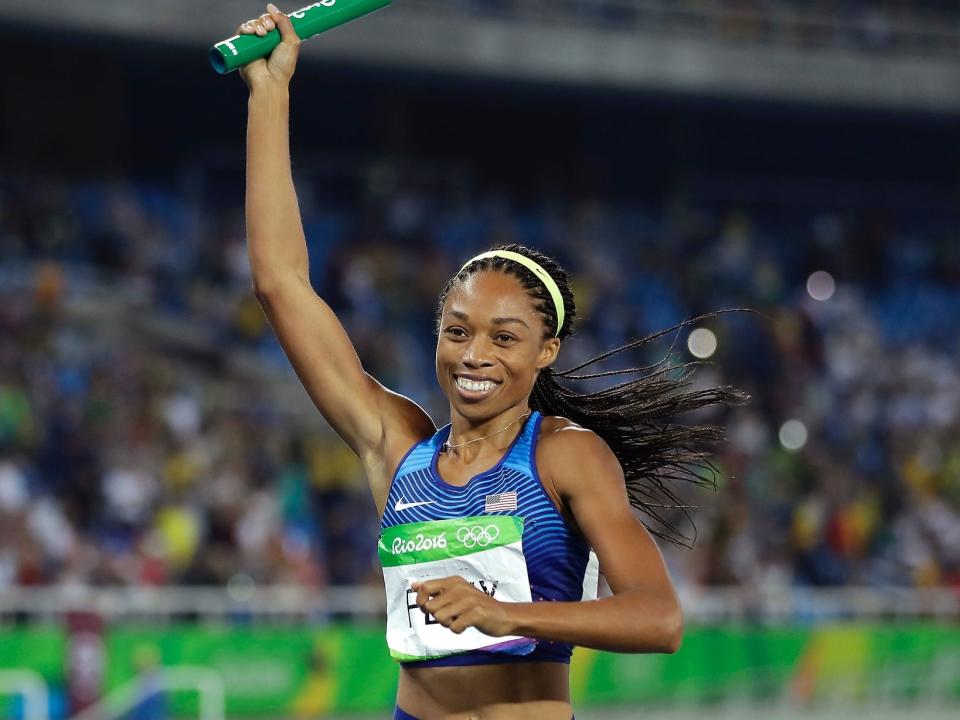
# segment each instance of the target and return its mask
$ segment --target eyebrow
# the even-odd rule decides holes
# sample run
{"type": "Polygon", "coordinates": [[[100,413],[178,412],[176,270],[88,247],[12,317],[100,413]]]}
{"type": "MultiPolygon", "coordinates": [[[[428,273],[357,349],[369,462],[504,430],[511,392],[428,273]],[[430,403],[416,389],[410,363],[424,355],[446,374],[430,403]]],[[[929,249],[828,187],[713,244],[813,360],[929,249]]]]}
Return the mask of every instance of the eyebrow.
{"type": "MultiPolygon", "coordinates": [[[[529,329],[529,325],[522,319],[514,317],[498,317],[491,320],[492,324],[499,325],[514,323],[518,323],[529,329]]],[[[449,310],[448,313],[465,321],[469,320],[469,316],[467,313],[457,310],[449,310]]]]}

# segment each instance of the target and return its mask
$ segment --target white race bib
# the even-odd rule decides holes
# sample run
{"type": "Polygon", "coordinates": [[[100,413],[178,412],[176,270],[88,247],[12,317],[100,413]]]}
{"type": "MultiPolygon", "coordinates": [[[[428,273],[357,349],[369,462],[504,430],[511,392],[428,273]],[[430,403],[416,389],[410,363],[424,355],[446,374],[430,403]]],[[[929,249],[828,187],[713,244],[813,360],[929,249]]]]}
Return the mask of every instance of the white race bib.
{"type": "Polygon", "coordinates": [[[416,593],[411,588],[412,583],[452,576],[459,576],[500,602],[532,602],[530,584],[522,548],[523,518],[511,516],[476,516],[463,518],[404,524],[383,529],[378,545],[378,552],[383,570],[387,597],[387,641],[392,657],[398,660],[423,660],[476,650],[522,654],[530,653],[536,645],[536,640],[517,636],[492,637],[470,627],[459,635],[444,627],[431,616],[427,616],[416,604],[416,593]]]}

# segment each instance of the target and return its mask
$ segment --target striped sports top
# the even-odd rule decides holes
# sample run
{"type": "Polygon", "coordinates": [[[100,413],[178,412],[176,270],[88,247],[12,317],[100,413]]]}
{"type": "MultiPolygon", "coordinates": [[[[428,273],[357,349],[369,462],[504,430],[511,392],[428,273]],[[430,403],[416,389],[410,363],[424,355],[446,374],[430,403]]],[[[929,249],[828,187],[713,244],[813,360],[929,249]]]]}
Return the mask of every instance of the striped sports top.
{"type": "MultiPolygon", "coordinates": [[[[543,417],[535,410],[526,420],[520,432],[502,458],[494,467],[473,477],[463,486],[450,485],[440,477],[437,467],[439,453],[450,432],[449,424],[433,436],[415,445],[403,459],[392,480],[380,526],[382,548],[385,535],[399,532],[398,526],[424,527],[418,524],[467,518],[482,521],[489,516],[515,516],[492,522],[515,522],[522,530],[522,553],[529,582],[529,598],[533,601],[576,601],[596,598],[598,571],[596,557],[584,539],[569,527],[544,489],[535,462],[536,445],[543,417]]],[[[540,640],[527,654],[514,654],[510,651],[489,648],[460,652],[432,659],[411,661],[403,656],[395,656],[412,666],[467,665],[509,662],[569,662],[573,647],[567,643],[540,640]]]]}

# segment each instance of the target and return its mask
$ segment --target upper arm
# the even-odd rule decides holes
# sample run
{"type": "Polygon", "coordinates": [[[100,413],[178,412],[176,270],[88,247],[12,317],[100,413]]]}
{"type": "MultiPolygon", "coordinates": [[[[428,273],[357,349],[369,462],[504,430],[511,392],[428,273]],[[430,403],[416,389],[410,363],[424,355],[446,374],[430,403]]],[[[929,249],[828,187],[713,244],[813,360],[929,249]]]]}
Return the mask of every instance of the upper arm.
{"type": "Polygon", "coordinates": [[[379,455],[379,460],[388,464],[391,456],[400,453],[416,441],[432,433],[435,427],[425,412],[411,400],[388,390],[364,371],[354,346],[334,313],[305,280],[295,277],[266,293],[259,293],[258,298],[288,358],[310,397],[331,426],[368,465],[371,455],[379,455]]]}
{"type": "Polygon", "coordinates": [[[582,533],[597,554],[604,577],[614,594],[630,590],[645,590],[676,601],[676,595],[660,550],[650,533],[635,516],[627,496],[622,468],[610,448],[593,432],[577,427],[567,427],[551,432],[549,453],[545,453],[550,479],[565,506],[569,509],[582,533]]]}

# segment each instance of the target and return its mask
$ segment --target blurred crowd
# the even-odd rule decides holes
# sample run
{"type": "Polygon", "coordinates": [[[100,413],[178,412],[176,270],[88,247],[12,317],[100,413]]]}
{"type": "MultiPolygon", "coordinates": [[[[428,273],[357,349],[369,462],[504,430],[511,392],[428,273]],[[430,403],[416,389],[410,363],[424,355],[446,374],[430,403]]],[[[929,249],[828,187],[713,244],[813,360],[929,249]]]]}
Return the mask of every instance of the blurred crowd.
{"type": "MultiPolygon", "coordinates": [[[[332,209],[308,187],[300,189],[314,285],[343,320],[368,370],[386,385],[421,402],[441,425],[448,421],[433,375],[433,316],[438,291],[464,259],[496,242],[523,242],[557,256],[571,271],[581,322],[560,359],[563,367],[624,341],[716,309],[748,307],[759,313],[731,313],[702,323],[717,337],[717,351],[692,379],[704,385],[732,384],[753,396],[749,406],[693,419],[726,425],[730,439],[717,454],[718,491],[694,493],[695,549],[663,546],[679,586],[960,586],[960,264],[957,218],[946,214],[716,204],[677,193],[658,207],[555,198],[522,205],[496,193],[460,193],[454,200],[411,189],[374,194],[332,209]]],[[[0,184],[0,586],[64,584],[133,585],[228,585],[232,580],[309,585],[378,583],[376,513],[357,461],[315,413],[302,413],[275,390],[297,384],[250,291],[240,207],[194,200],[170,187],[124,182],[70,183],[35,177],[0,184]]],[[[690,360],[685,331],[623,362],[663,358],[690,360]]]]}
{"type": "Polygon", "coordinates": [[[694,0],[675,2],[656,0],[461,0],[456,0],[464,7],[476,13],[535,17],[554,22],[573,22],[620,30],[638,28],[658,32],[692,32],[726,41],[752,42],[865,50],[908,50],[926,53],[958,51],[957,4],[941,0],[907,2],[903,0],[694,0]]]}

